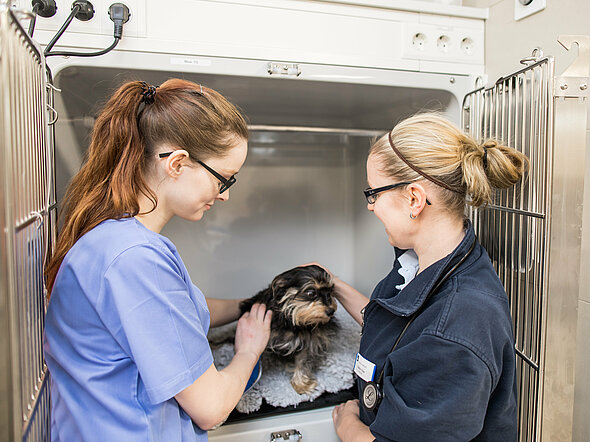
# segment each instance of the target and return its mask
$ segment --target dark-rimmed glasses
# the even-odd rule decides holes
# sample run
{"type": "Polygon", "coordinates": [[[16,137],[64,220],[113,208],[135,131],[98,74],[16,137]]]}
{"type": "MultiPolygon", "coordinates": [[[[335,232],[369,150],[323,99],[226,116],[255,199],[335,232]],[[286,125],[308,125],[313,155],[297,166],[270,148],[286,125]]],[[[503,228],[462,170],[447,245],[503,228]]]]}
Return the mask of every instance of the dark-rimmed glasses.
{"type": "MultiPolygon", "coordinates": [[[[366,198],[368,204],[374,204],[376,201],[379,193],[397,188],[402,186],[411,184],[411,182],[402,182],[394,184],[385,186],[377,188],[368,188],[363,191],[366,198]]],[[[429,205],[432,205],[427,198],[425,202],[429,205]]]]}
{"type": "MultiPolygon", "coordinates": [[[[219,189],[219,195],[225,191],[233,185],[236,181],[235,175],[233,175],[228,179],[227,179],[210,167],[203,162],[199,160],[196,161],[221,182],[221,185],[219,189]]],[[[160,153],[158,157],[163,158],[170,156],[173,152],[167,152],[165,153],[160,153]]]]}

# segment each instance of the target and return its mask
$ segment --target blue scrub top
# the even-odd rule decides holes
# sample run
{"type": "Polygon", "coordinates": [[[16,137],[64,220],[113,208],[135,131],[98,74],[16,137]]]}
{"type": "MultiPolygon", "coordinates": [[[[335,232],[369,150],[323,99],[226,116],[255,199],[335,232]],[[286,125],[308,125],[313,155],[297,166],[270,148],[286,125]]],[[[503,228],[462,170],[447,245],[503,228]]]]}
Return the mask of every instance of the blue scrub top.
{"type": "Polygon", "coordinates": [[[175,246],[166,238],[149,230],[134,218],[105,221],[80,238],[68,252],[58,272],[47,311],[44,346],[45,359],[51,375],[52,441],[207,441],[207,433],[196,426],[173,397],[189,386],[211,366],[213,359],[206,336],[210,321],[208,308],[203,294],[192,282],[175,246]]]}
{"type": "MultiPolygon", "coordinates": [[[[517,395],[516,358],[508,298],[484,248],[478,243],[466,259],[427,301],[426,296],[439,279],[466,255],[476,236],[471,223],[467,221],[465,238],[452,253],[430,266],[414,277],[415,271],[407,251],[396,249],[396,260],[390,273],[375,289],[364,311],[364,324],[359,353],[375,366],[374,381],[384,368],[383,389],[384,397],[376,413],[360,405],[360,418],[368,426],[378,442],[387,441],[456,441],[479,440],[508,442],[517,440],[517,395]],[[426,302],[423,309],[406,331],[395,350],[390,351],[409,319],[426,302]]],[[[366,382],[359,377],[357,381],[360,398],[366,382]]]]}

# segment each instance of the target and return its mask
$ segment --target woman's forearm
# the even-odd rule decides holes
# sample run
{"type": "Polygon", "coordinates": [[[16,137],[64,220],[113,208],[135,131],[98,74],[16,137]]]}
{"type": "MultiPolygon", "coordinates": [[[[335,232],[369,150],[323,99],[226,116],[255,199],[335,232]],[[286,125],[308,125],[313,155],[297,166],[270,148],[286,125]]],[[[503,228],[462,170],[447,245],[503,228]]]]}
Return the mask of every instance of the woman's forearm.
{"type": "Polygon", "coordinates": [[[236,405],[243,393],[249,378],[256,363],[266,346],[270,335],[270,326],[272,318],[272,312],[266,310],[262,304],[254,304],[251,309],[240,318],[237,325],[235,339],[235,354],[228,366],[219,372],[213,364],[189,386],[175,396],[176,400],[200,428],[208,430],[222,422],[236,405]]]}
{"type": "Polygon", "coordinates": [[[243,300],[241,299],[228,299],[206,298],[206,300],[210,314],[210,327],[215,327],[230,323],[238,319],[239,319],[241,312],[238,304],[243,300]]]}
{"type": "Polygon", "coordinates": [[[375,438],[368,427],[359,418],[359,400],[351,400],[337,406],[333,409],[332,416],[335,428],[337,434],[343,442],[371,442],[375,440],[375,438]]]}
{"type": "Polygon", "coordinates": [[[375,438],[367,426],[366,426],[359,421],[349,425],[341,432],[340,437],[342,442],[371,442],[375,441],[375,438]]]}
{"type": "Polygon", "coordinates": [[[336,277],[333,278],[335,286],[337,298],[350,315],[354,318],[357,323],[362,324],[362,310],[370,300],[367,297],[348,284],[336,277]]]}
{"type": "Polygon", "coordinates": [[[201,429],[208,430],[213,428],[225,420],[239,400],[243,393],[249,376],[258,358],[257,354],[249,353],[237,353],[229,365],[219,372],[213,365],[190,386],[174,396],[178,403],[191,418],[201,429]]]}

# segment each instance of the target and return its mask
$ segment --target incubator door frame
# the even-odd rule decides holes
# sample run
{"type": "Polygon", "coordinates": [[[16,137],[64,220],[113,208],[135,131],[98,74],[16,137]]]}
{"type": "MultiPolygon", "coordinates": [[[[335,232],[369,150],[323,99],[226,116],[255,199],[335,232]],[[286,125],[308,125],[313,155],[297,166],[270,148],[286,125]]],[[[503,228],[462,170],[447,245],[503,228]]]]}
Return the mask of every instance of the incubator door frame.
{"type": "Polygon", "coordinates": [[[478,76],[474,74],[453,74],[437,72],[423,72],[414,70],[392,69],[373,67],[360,67],[313,63],[286,63],[271,59],[257,59],[171,54],[138,51],[128,52],[113,51],[97,58],[77,58],[51,57],[47,62],[53,73],[54,78],[58,79],[61,72],[69,68],[81,67],[108,68],[116,67],[120,70],[173,72],[179,74],[205,74],[224,75],[235,77],[279,78],[285,81],[322,81],[326,82],[390,86],[405,88],[445,90],[456,98],[457,108],[449,112],[459,121],[460,115],[459,106],[466,94],[471,91],[478,76]]]}

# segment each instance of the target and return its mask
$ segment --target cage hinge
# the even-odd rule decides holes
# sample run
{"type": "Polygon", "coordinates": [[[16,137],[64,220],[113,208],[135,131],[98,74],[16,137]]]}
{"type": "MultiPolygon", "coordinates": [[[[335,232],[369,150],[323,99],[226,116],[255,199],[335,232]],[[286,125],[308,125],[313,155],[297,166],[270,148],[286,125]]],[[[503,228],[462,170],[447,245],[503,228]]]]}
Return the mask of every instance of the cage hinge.
{"type": "Polygon", "coordinates": [[[573,98],[588,98],[588,77],[555,76],[554,85],[554,97],[573,98]]]}

